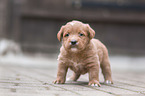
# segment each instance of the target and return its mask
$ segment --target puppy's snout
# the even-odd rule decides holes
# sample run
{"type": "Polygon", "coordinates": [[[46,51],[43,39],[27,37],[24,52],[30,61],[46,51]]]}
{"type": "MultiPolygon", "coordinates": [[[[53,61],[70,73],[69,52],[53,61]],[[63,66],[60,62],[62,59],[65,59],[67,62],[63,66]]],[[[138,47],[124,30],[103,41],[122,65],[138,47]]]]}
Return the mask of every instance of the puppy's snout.
{"type": "Polygon", "coordinates": [[[76,40],[72,40],[71,43],[71,45],[76,45],[77,43],[77,41],[76,40]]]}

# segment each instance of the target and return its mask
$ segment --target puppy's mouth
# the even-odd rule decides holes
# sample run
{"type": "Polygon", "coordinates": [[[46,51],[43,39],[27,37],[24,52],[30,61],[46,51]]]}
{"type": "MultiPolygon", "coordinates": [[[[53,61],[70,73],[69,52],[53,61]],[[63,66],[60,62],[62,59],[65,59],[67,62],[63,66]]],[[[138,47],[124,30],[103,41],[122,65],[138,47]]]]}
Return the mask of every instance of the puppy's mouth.
{"type": "Polygon", "coordinates": [[[70,45],[70,48],[73,49],[78,49],[78,45],[70,45]]]}
{"type": "Polygon", "coordinates": [[[79,46],[75,45],[70,45],[71,48],[77,48],[79,46]]]}
{"type": "Polygon", "coordinates": [[[70,44],[70,49],[72,52],[76,52],[78,49],[78,45],[77,44],[75,45],[70,44]]]}

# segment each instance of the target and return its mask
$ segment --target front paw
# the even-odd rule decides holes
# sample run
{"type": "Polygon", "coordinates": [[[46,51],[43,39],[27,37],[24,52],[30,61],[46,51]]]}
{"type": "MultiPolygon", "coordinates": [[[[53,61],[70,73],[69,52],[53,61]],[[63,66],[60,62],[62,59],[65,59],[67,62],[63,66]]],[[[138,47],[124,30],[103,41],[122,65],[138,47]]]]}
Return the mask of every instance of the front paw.
{"type": "Polygon", "coordinates": [[[113,84],[113,81],[111,80],[107,80],[103,83],[108,84],[113,84]]]}
{"type": "Polygon", "coordinates": [[[55,84],[64,84],[66,82],[62,79],[58,79],[52,82],[55,84]]]}
{"type": "Polygon", "coordinates": [[[88,85],[90,86],[97,87],[101,87],[101,85],[97,80],[94,80],[90,81],[88,85]]]}

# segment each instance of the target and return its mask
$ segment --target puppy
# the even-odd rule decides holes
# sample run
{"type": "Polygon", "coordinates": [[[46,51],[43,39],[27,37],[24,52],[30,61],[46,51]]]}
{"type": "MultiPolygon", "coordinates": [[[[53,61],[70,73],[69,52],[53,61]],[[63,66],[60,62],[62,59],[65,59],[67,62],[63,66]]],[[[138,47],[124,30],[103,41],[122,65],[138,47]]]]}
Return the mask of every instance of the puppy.
{"type": "Polygon", "coordinates": [[[109,61],[107,48],[98,40],[93,38],[95,35],[95,31],[87,24],[85,24],[79,21],[71,21],[73,22],[68,22],[64,27],[63,25],[57,35],[58,40],[62,42],[62,46],[60,49],[60,53],[58,57],[58,63],[59,61],[58,69],[57,78],[54,82],[54,83],[61,84],[65,83],[67,71],[69,67],[74,72],[72,76],[72,77],[68,78],[70,79],[68,80],[75,81],[81,76],[79,75],[87,73],[89,74],[89,84],[87,85],[96,86],[101,86],[101,84],[99,82],[99,68],[101,67],[103,75],[104,75],[105,81],[107,83],[113,84],[111,73],[110,63],[109,61]]]}

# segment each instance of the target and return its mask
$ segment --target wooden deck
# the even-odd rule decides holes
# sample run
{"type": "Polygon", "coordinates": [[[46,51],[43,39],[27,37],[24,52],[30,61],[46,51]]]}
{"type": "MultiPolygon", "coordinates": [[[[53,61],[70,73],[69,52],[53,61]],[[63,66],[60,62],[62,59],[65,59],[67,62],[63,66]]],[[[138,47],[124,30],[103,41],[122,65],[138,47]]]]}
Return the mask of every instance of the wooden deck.
{"type": "MultiPolygon", "coordinates": [[[[46,67],[33,67],[13,65],[5,64],[0,64],[0,96],[145,96],[145,73],[143,72],[130,72],[124,71],[126,72],[121,71],[117,71],[113,72],[113,77],[114,83],[113,85],[109,85],[103,84],[103,78],[101,74],[100,77],[100,81],[102,85],[101,87],[91,87],[87,85],[88,83],[88,79],[87,75],[83,75],[78,81],[79,82],[69,82],[71,83],[66,82],[66,83],[61,85],[55,84],[52,83],[53,79],[54,81],[56,77],[57,68],[52,66],[46,67]]],[[[69,76],[71,72],[69,72],[68,76],[69,76]]]]}

